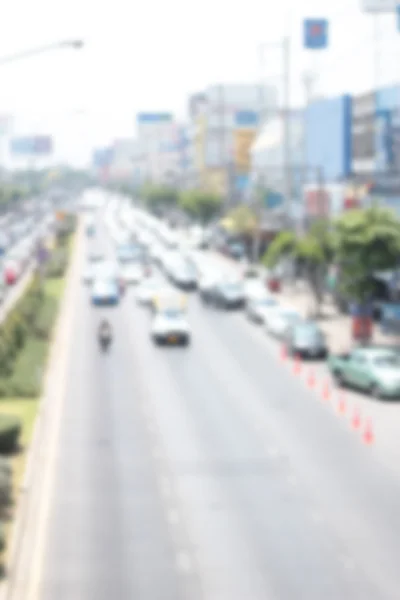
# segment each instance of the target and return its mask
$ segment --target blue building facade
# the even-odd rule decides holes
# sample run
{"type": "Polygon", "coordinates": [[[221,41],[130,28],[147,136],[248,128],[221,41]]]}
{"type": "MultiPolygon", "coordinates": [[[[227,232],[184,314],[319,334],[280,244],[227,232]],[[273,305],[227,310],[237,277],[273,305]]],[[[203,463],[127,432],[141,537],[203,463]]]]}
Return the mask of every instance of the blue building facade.
{"type": "Polygon", "coordinates": [[[306,166],[306,181],[313,184],[321,177],[323,181],[331,183],[346,180],[351,171],[351,103],[351,96],[345,95],[339,97],[321,100],[314,102],[307,107],[305,120],[306,128],[305,144],[306,166]]]}

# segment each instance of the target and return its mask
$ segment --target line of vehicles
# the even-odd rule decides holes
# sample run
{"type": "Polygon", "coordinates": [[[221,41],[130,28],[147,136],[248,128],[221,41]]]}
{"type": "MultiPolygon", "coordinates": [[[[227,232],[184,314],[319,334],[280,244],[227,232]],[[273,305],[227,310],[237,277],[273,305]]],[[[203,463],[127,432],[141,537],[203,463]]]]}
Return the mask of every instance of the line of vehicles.
{"type": "MultiPolygon", "coordinates": [[[[118,303],[125,285],[135,284],[135,297],[137,304],[150,309],[153,315],[150,327],[150,337],[156,345],[189,345],[192,337],[188,316],[188,293],[194,289],[205,308],[221,310],[243,310],[249,321],[259,325],[271,336],[285,344],[289,354],[311,359],[327,359],[327,366],[338,385],[347,385],[372,394],[376,397],[400,397],[400,353],[393,348],[382,348],[372,347],[356,348],[349,353],[337,355],[330,354],[327,339],[317,322],[305,318],[291,307],[280,302],[279,297],[268,290],[262,275],[253,268],[244,269],[242,273],[219,266],[205,253],[197,250],[188,252],[187,248],[171,242],[171,235],[166,244],[153,221],[151,227],[146,227],[146,218],[142,215],[140,221],[136,220],[125,230],[112,218],[116,256],[114,278],[114,286],[112,303],[118,303]],[[121,244],[129,246],[130,250],[121,250],[121,244]]],[[[94,286],[92,290],[94,304],[99,290],[94,286]]],[[[108,263],[103,262],[102,270],[108,263]]]]}

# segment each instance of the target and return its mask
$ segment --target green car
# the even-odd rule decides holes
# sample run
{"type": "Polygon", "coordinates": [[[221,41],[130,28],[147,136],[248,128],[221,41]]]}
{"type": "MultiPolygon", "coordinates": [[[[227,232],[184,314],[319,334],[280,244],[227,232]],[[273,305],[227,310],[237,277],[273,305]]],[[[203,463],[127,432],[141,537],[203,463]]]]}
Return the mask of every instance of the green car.
{"type": "Polygon", "coordinates": [[[400,354],[394,350],[375,347],[356,348],[348,354],[331,355],[328,361],[328,365],[331,373],[337,383],[342,386],[347,385],[371,394],[376,397],[400,398],[400,354]]]}

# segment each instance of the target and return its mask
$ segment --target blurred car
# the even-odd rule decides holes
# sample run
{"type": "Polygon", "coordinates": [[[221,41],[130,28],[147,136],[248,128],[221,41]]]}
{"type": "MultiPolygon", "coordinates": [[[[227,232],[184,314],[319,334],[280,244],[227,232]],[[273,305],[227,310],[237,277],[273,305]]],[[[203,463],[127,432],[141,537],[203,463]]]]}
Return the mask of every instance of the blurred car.
{"type": "Polygon", "coordinates": [[[165,284],[159,279],[153,278],[149,278],[142,281],[138,286],[136,290],[135,296],[138,303],[142,305],[151,305],[156,297],[162,294],[165,284]]]}
{"type": "Polygon", "coordinates": [[[153,319],[151,327],[151,336],[155,344],[159,345],[164,344],[176,344],[185,346],[189,344],[191,339],[191,334],[189,324],[187,320],[185,312],[177,308],[169,308],[158,312],[157,312],[153,319]]]}
{"type": "Polygon", "coordinates": [[[324,333],[316,323],[312,321],[305,321],[307,322],[289,325],[283,337],[289,354],[292,355],[298,355],[305,358],[326,358],[329,352],[328,347],[324,333]]]}
{"type": "Polygon", "coordinates": [[[272,309],[277,307],[278,303],[276,299],[269,295],[262,293],[264,294],[254,295],[247,299],[246,300],[246,313],[249,319],[257,323],[264,323],[266,317],[271,310],[272,309]]]}
{"type": "Polygon", "coordinates": [[[175,310],[186,311],[187,307],[187,296],[183,294],[177,292],[172,288],[166,286],[160,289],[157,294],[153,298],[151,305],[153,312],[161,312],[167,310],[173,309],[175,310]]]}
{"type": "Polygon", "coordinates": [[[124,281],[128,284],[138,284],[143,278],[145,273],[143,265],[139,262],[133,262],[131,263],[126,263],[121,270],[121,276],[124,281]]]}
{"type": "Polygon", "coordinates": [[[258,296],[266,295],[266,288],[265,284],[261,279],[255,278],[248,278],[250,279],[245,279],[243,284],[244,292],[245,297],[246,301],[258,296]]]}
{"type": "Polygon", "coordinates": [[[244,306],[245,301],[243,285],[238,281],[223,280],[213,284],[209,289],[201,291],[201,297],[205,303],[211,304],[215,307],[229,309],[240,308],[244,306]]]}
{"type": "Polygon", "coordinates": [[[18,261],[12,260],[7,260],[4,265],[4,280],[7,285],[14,285],[17,281],[20,275],[21,271],[20,265],[18,261]]]}
{"type": "Polygon", "coordinates": [[[303,322],[303,319],[299,313],[291,309],[283,307],[278,307],[270,311],[264,316],[264,325],[267,332],[275,337],[282,339],[290,326],[303,322]]]}
{"type": "Polygon", "coordinates": [[[104,279],[96,279],[93,284],[91,295],[92,304],[97,306],[112,305],[118,305],[120,298],[120,290],[118,282],[111,278],[104,279]]]}
{"type": "Polygon", "coordinates": [[[370,394],[377,398],[400,398],[400,356],[398,351],[388,349],[376,346],[368,346],[361,348],[355,348],[350,353],[332,355],[329,357],[328,364],[329,369],[337,384],[341,386],[348,385],[370,394]]]}
{"type": "Polygon", "coordinates": [[[128,244],[122,244],[118,246],[116,252],[118,261],[121,263],[125,263],[133,261],[138,261],[143,259],[145,253],[143,249],[139,244],[130,243],[128,244]]]}
{"type": "Polygon", "coordinates": [[[170,278],[174,284],[185,290],[192,290],[196,289],[197,285],[197,274],[195,268],[190,264],[186,261],[180,261],[170,267],[169,274],[170,278]]]}
{"type": "Polygon", "coordinates": [[[93,263],[97,263],[102,262],[105,258],[104,254],[102,251],[98,250],[93,250],[88,253],[88,262],[93,263]]]}

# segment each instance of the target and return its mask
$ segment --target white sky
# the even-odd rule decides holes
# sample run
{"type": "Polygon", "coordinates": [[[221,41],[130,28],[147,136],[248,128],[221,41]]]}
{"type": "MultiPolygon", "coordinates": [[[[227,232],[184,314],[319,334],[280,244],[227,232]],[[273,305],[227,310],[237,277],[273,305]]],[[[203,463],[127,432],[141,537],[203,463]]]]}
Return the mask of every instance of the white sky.
{"type": "MultiPolygon", "coordinates": [[[[297,104],[302,101],[302,73],[311,67],[316,75],[317,94],[332,95],[344,92],[356,93],[372,89],[374,81],[373,17],[361,13],[360,0],[294,0],[233,2],[225,0],[204,0],[194,3],[181,0],[157,0],[100,2],[95,0],[14,0],[3,4],[0,25],[0,56],[69,38],[83,38],[87,46],[82,50],[59,50],[49,54],[1,67],[0,111],[16,114],[16,133],[53,133],[57,141],[57,157],[80,162],[87,158],[89,148],[117,137],[133,135],[135,114],[141,110],[172,111],[184,118],[188,95],[214,83],[264,80],[279,86],[282,78],[282,58],[278,48],[267,47],[261,66],[258,50],[260,43],[275,43],[288,32],[292,39],[292,101],[297,104]],[[301,49],[302,21],[303,17],[326,17],[330,19],[330,48],[322,54],[308,53],[301,49]]],[[[380,17],[380,85],[400,81],[400,34],[396,30],[396,15],[385,15],[380,17]]]]}

